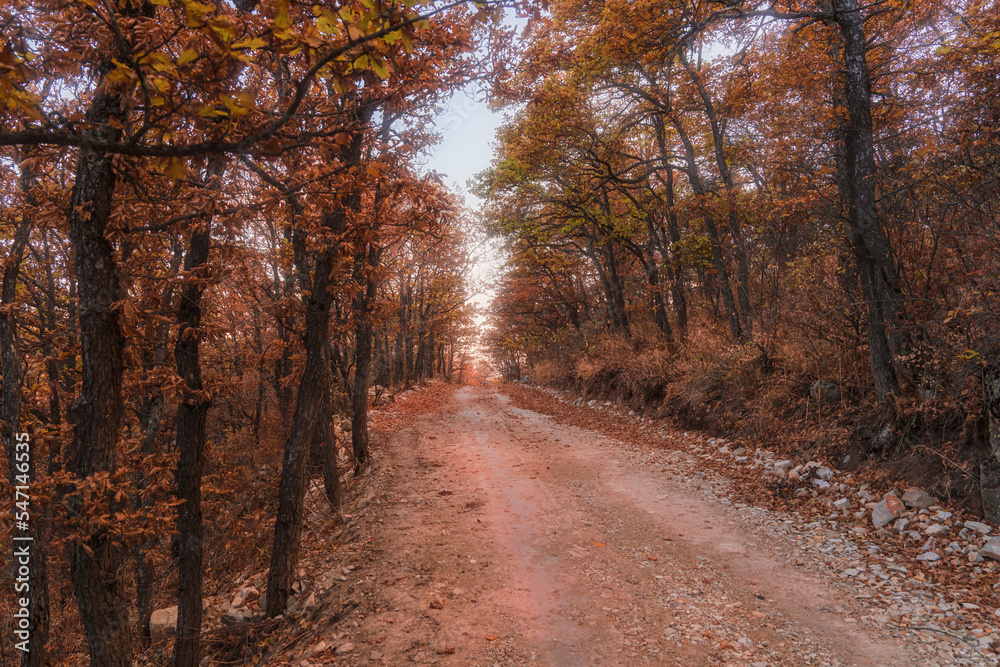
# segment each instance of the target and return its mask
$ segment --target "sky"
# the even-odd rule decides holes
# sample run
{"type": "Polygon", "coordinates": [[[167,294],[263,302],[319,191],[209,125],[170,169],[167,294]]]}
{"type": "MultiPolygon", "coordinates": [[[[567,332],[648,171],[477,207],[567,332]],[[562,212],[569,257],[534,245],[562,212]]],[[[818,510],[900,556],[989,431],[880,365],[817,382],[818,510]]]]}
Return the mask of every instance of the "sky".
{"type": "MultiPolygon", "coordinates": [[[[494,113],[485,102],[476,101],[474,89],[458,91],[445,107],[437,122],[438,130],[442,138],[430,153],[426,166],[427,171],[436,171],[442,175],[444,182],[453,192],[464,197],[467,208],[474,213],[481,201],[467,192],[467,181],[477,173],[489,167],[493,158],[492,144],[496,130],[503,121],[502,113],[494,113]]],[[[482,309],[488,308],[492,295],[490,284],[500,266],[498,253],[481,251],[475,254],[479,258],[471,275],[476,292],[470,300],[482,309]]],[[[484,330],[485,316],[481,313],[476,319],[480,332],[484,330]]]]}
{"type": "Polygon", "coordinates": [[[474,209],[479,203],[477,198],[465,192],[468,179],[490,166],[493,156],[492,144],[496,130],[502,122],[502,114],[492,112],[486,103],[473,99],[474,92],[465,90],[455,93],[436,123],[443,140],[432,149],[426,169],[440,172],[444,177],[444,182],[456,192],[466,194],[467,204],[474,209]]]}

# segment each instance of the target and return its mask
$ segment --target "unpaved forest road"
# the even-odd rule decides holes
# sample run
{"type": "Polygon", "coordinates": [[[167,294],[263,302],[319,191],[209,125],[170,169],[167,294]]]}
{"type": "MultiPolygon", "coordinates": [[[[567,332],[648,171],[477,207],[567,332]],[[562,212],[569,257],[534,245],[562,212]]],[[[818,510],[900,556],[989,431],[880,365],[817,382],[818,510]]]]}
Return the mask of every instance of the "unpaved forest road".
{"type": "Polygon", "coordinates": [[[512,406],[506,397],[486,388],[456,389],[442,412],[420,416],[414,425],[396,432],[381,452],[387,477],[379,482],[377,506],[364,520],[374,522],[369,562],[350,574],[366,602],[351,631],[333,639],[332,647],[350,640],[354,651],[335,658],[336,664],[547,665],[928,665],[900,639],[868,633],[851,615],[854,601],[778,556],[707,498],[683,491],[666,462],[652,469],[631,463],[618,442],[512,406]]]}

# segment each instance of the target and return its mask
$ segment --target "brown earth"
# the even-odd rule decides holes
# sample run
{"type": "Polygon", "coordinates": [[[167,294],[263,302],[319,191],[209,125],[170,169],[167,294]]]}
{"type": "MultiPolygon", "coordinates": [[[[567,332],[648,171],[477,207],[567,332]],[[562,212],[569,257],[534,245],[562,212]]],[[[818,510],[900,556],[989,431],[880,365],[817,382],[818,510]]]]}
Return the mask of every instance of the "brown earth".
{"type": "Polygon", "coordinates": [[[652,465],[626,453],[621,442],[513,406],[507,397],[489,388],[438,388],[409,395],[436,394],[435,412],[394,419],[395,430],[383,445],[363,513],[353,518],[354,546],[341,552],[338,566],[340,617],[283,657],[291,664],[472,665],[905,665],[927,664],[915,645],[860,621],[861,603],[784,555],[719,502],[693,490],[679,451],[652,465]]]}

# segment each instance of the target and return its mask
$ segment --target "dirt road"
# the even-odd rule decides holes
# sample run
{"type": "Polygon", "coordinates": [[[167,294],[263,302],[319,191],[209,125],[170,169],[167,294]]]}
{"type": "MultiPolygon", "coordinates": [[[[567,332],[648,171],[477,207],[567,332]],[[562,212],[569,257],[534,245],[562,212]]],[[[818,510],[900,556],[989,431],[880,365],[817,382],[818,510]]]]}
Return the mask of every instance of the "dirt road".
{"type": "Polygon", "coordinates": [[[396,432],[382,451],[383,476],[366,520],[373,525],[366,562],[344,575],[365,609],[330,645],[350,642],[337,664],[546,665],[928,665],[905,643],[858,623],[854,600],[778,555],[778,551],[742,526],[733,512],[681,484],[680,452],[653,466],[627,454],[623,444],[512,406],[506,397],[486,388],[461,388],[450,394],[443,408],[396,432]]]}

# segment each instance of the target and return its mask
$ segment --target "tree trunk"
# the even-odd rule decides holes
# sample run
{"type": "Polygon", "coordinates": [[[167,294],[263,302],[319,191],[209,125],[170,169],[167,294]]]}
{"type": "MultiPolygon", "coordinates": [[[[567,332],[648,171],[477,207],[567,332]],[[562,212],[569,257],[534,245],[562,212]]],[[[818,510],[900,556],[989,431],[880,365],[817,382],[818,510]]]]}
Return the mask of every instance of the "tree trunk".
{"type": "MultiPolygon", "coordinates": [[[[743,341],[745,337],[731,287],[731,281],[722,250],[722,244],[714,216],[709,210],[703,210],[703,218],[709,238],[719,289],[729,322],[732,335],[735,341],[743,341]]],[[[685,159],[688,167],[687,174],[694,194],[699,197],[703,197],[707,192],[700,178],[694,147],[679,120],[676,117],[672,120],[685,149],[685,159]]]]}
{"type": "MultiPolygon", "coordinates": [[[[117,468],[117,448],[122,410],[122,384],[125,341],[119,325],[116,305],[122,297],[114,251],[105,232],[110,219],[116,180],[111,156],[84,147],[79,150],[76,177],[69,206],[69,225],[77,278],[82,390],[74,409],[76,429],[71,470],[80,481],[98,473],[114,473],[117,468]]],[[[103,667],[127,667],[131,665],[133,643],[119,567],[123,555],[112,534],[102,530],[82,537],[70,547],[71,576],[87,640],[91,664],[103,667]]],[[[124,116],[121,101],[116,95],[98,91],[86,119],[99,141],[116,140],[124,116]]],[[[83,510],[81,497],[73,497],[70,510],[78,514],[83,510]]],[[[113,502],[108,498],[99,501],[103,511],[113,515],[113,502]]]]}
{"type": "Polygon", "coordinates": [[[328,354],[329,308],[332,300],[328,280],[334,256],[328,251],[316,264],[311,293],[307,299],[305,325],[306,361],[298,392],[291,433],[285,446],[279,492],[279,506],[274,528],[274,539],[267,588],[267,614],[272,617],[283,613],[291,590],[295,565],[298,559],[306,479],[306,466],[309,452],[321,414],[324,393],[329,391],[328,386],[330,376],[328,354]]]}
{"type": "MultiPolygon", "coordinates": [[[[157,544],[157,539],[153,538],[141,544],[136,557],[136,606],[139,619],[138,626],[139,635],[145,641],[150,640],[150,618],[153,610],[152,601],[155,576],[155,569],[153,559],[150,554],[157,544]]],[[[143,403],[140,409],[140,427],[143,432],[142,453],[147,456],[157,453],[157,440],[160,430],[164,405],[164,398],[161,387],[155,383],[143,399],[143,403]]],[[[153,352],[144,359],[144,370],[148,372],[153,369],[162,367],[166,362],[170,328],[168,324],[161,324],[153,352]]],[[[183,247],[179,240],[174,241],[174,253],[170,268],[170,275],[175,276],[179,269],[183,258],[183,247]]],[[[160,299],[160,308],[164,312],[171,307],[173,298],[173,283],[169,282],[160,299]]],[[[137,500],[137,505],[147,507],[152,504],[152,500],[137,500]]],[[[140,480],[136,484],[141,491],[146,485],[140,480]]]]}
{"type": "MultiPolygon", "coordinates": [[[[0,370],[3,380],[0,408],[0,434],[7,459],[10,488],[29,486],[35,479],[37,444],[19,437],[24,370],[13,306],[16,299],[16,288],[24,252],[32,226],[32,220],[26,216],[18,226],[3,268],[0,308],[0,370]]],[[[29,593],[27,636],[17,635],[16,641],[25,645],[28,651],[20,653],[20,664],[24,667],[40,667],[46,663],[46,645],[49,632],[49,605],[45,532],[42,528],[40,508],[32,501],[29,506],[27,527],[17,529],[13,544],[12,563],[20,563],[23,556],[18,552],[27,545],[30,562],[28,579],[29,593]]]]}
{"type": "Polygon", "coordinates": [[[995,523],[1000,523],[1000,361],[994,361],[983,370],[984,415],[987,421],[989,456],[981,468],[981,489],[984,517],[995,523]]]}
{"type": "MultiPolygon", "coordinates": [[[[201,302],[205,287],[204,268],[208,261],[211,244],[211,212],[193,232],[185,262],[186,279],[190,281],[183,293],[178,310],[179,327],[175,349],[176,372],[185,384],[176,414],[176,443],[179,455],[176,475],[178,500],[183,501],[178,507],[179,558],[178,591],[178,614],[174,658],[174,667],[197,667],[200,659],[200,637],[202,620],[203,556],[201,489],[204,460],[206,418],[210,402],[203,387],[200,364],[201,302]]],[[[206,174],[209,190],[219,190],[223,168],[222,162],[217,158],[211,162],[206,174]]]]}
{"type": "Polygon", "coordinates": [[[862,290],[868,306],[868,327],[870,363],[877,395],[880,401],[899,390],[895,362],[902,349],[901,338],[889,332],[889,326],[902,324],[906,320],[905,305],[891,248],[876,208],[876,176],[871,109],[871,89],[862,16],[856,0],[833,0],[834,17],[840,28],[843,44],[845,72],[844,99],[848,117],[843,127],[844,149],[839,187],[849,212],[845,219],[850,245],[859,268],[862,290]]]}
{"type": "MultiPolygon", "coordinates": [[[[305,364],[299,387],[291,433],[285,445],[279,492],[279,505],[274,527],[274,535],[266,597],[266,613],[272,617],[284,613],[293,582],[300,546],[308,456],[318,423],[322,417],[324,396],[328,396],[330,376],[329,333],[330,313],[333,297],[330,281],[337,259],[339,241],[329,241],[316,258],[311,285],[300,285],[302,291],[308,293],[305,312],[305,364]]],[[[324,224],[332,239],[342,235],[347,225],[347,210],[358,211],[361,200],[360,192],[356,190],[325,217],[324,224]]],[[[345,163],[357,165],[360,161],[363,135],[358,130],[344,153],[345,163]]],[[[361,126],[368,121],[371,112],[360,108],[356,113],[361,126]]],[[[298,256],[300,280],[304,281],[307,274],[304,256],[298,256]]]]}
{"type": "Polygon", "coordinates": [[[690,74],[699,92],[712,133],[717,168],[725,186],[728,198],[727,205],[729,209],[729,231],[734,241],[733,248],[737,262],[737,293],[740,305],[742,336],[747,339],[751,336],[749,286],[749,272],[745,241],[743,237],[736,204],[737,190],[726,156],[725,145],[725,132],[716,112],[711,96],[699,74],[688,61],[682,50],[680,56],[681,61],[690,74]]]}
{"type": "Polygon", "coordinates": [[[334,431],[331,427],[331,400],[329,388],[323,400],[319,422],[316,431],[316,437],[321,443],[322,468],[323,472],[325,494],[333,512],[337,515],[339,521],[343,523],[343,501],[337,465],[337,459],[336,440],[334,431]]]}
{"type": "Polygon", "coordinates": [[[352,396],[352,445],[354,456],[356,474],[370,461],[368,423],[369,391],[371,373],[373,338],[373,327],[371,319],[371,305],[376,295],[377,283],[372,271],[379,265],[380,251],[374,244],[369,243],[366,252],[360,253],[356,258],[356,279],[364,283],[352,302],[355,321],[355,337],[356,343],[354,389],[352,396]]]}

